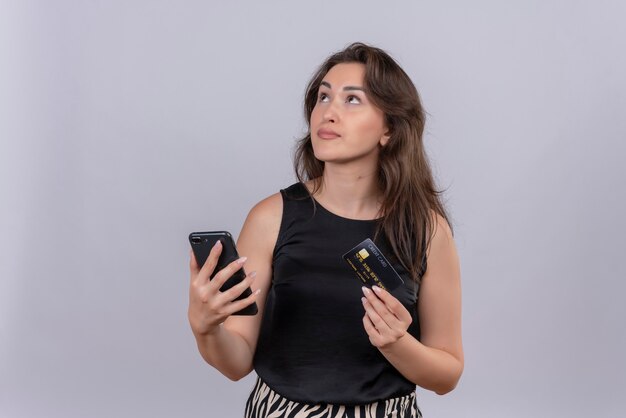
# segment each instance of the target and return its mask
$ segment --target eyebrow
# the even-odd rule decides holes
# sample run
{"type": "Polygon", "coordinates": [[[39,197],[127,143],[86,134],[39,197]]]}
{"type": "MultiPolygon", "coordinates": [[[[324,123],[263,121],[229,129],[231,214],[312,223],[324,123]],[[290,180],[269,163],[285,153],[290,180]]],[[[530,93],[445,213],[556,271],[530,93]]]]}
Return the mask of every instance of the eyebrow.
{"type": "MultiPolygon", "coordinates": [[[[361,87],[355,86],[347,86],[342,89],[345,91],[349,91],[356,90],[363,91],[365,90],[361,87]]],[[[332,89],[331,84],[325,81],[322,81],[321,84],[323,86],[328,87],[326,88],[332,89]]]]}

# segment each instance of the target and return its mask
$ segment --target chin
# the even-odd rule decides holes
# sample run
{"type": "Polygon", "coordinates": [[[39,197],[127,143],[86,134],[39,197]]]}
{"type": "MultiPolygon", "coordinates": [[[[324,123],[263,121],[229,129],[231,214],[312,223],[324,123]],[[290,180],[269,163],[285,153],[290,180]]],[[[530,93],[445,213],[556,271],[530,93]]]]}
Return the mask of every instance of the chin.
{"type": "Polygon", "coordinates": [[[326,163],[335,164],[344,164],[353,162],[357,160],[359,159],[357,158],[353,158],[345,157],[334,155],[333,156],[326,154],[328,155],[321,155],[315,154],[315,157],[320,161],[326,164],[326,163]]]}
{"type": "Polygon", "coordinates": [[[323,152],[314,150],[314,154],[315,158],[325,163],[333,163],[340,164],[353,163],[359,161],[370,161],[371,157],[366,154],[357,154],[359,155],[352,154],[348,155],[335,152],[323,152]]]}
{"type": "Polygon", "coordinates": [[[313,153],[316,159],[321,160],[319,161],[327,162],[335,160],[337,157],[336,152],[330,152],[330,150],[326,149],[320,149],[323,148],[327,148],[325,147],[313,147],[313,153]]]}
{"type": "Polygon", "coordinates": [[[328,150],[324,150],[314,149],[314,154],[315,158],[323,162],[340,162],[346,160],[343,156],[340,155],[336,152],[329,152],[328,150]]]}

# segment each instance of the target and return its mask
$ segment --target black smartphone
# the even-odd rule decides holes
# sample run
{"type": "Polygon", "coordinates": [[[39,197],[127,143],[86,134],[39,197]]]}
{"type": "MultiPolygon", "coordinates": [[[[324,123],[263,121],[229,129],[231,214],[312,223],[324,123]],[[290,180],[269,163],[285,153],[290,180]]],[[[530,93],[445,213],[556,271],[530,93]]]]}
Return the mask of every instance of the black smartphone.
{"type": "MultiPolygon", "coordinates": [[[[210,279],[218,272],[232,262],[239,258],[235,243],[230,233],[226,231],[213,231],[209,232],[192,232],[189,236],[189,241],[198,264],[201,268],[207,259],[212,248],[219,240],[223,248],[216,267],[213,272],[210,279]]],[[[221,287],[220,291],[225,291],[244,280],[246,276],[243,267],[230,277],[221,287]]],[[[256,302],[232,314],[235,315],[257,315],[258,309],[256,302]]],[[[249,286],[236,300],[244,299],[253,293],[249,286]]]]}

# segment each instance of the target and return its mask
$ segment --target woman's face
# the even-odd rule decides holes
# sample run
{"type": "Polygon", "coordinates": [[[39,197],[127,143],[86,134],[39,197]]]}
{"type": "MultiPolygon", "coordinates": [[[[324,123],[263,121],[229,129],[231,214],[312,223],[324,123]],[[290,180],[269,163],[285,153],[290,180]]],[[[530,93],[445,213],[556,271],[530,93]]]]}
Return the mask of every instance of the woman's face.
{"type": "Polygon", "coordinates": [[[317,102],[311,114],[310,121],[311,136],[314,153],[316,158],[327,163],[342,163],[360,160],[370,160],[377,161],[380,145],[384,146],[388,142],[387,128],[385,124],[383,112],[372,104],[363,90],[365,66],[359,63],[340,63],[331,68],[323,79],[318,91],[317,102]]]}

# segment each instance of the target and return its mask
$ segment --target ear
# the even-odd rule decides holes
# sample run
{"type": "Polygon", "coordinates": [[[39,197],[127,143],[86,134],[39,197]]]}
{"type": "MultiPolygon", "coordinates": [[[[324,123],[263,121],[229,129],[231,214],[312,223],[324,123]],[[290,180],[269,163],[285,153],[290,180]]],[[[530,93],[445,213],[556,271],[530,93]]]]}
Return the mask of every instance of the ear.
{"type": "Polygon", "coordinates": [[[379,141],[379,145],[384,148],[387,144],[389,140],[391,135],[390,136],[389,132],[386,132],[381,138],[379,141]]]}

